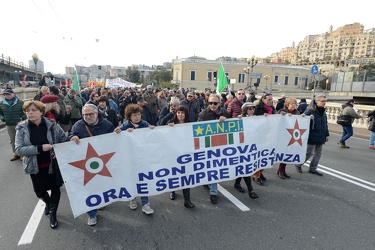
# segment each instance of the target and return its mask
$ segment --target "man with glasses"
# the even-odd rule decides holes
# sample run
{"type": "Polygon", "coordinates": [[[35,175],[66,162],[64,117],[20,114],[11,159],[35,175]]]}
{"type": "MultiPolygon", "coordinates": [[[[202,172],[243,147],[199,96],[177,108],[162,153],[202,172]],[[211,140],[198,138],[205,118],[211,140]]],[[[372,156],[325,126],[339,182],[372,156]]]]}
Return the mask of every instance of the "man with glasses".
{"type": "Polygon", "coordinates": [[[5,122],[9,138],[10,138],[10,142],[14,156],[9,161],[14,161],[21,158],[15,152],[15,147],[16,125],[21,121],[26,119],[26,115],[24,113],[22,109],[24,102],[17,97],[16,97],[14,92],[12,88],[8,88],[3,91],[4,100],[0,102],[0,117],[1,121],[5,122]]]}
{"type": "MultiPolygon", "coordinates": [[[[74,141],[79,145],[80,139],[89,137],[96,136],[108,133],[112,133],[114,131],[114,127],[111,122],[102,118],[98,113],[98,107],[93,104],[86,104],[82,109],[82,114],[83,118],[75,123],[72,128],[69,134],[70,141],[74,141]]],[[[86,213],[89,215],[88,220],[88,225],[92,226],[96,225],[97,221],[97,208],[86,213]]]]}
{"type": "Polygon", "coordinates": [[[242,113],[242,109],[241,108],[244,103],[245,101],[246,103],[246,97],[245,92],[243,89],[239,89],[237,92],[236,96],[228,105],[227,110],[231,118],[236,118],[242,113]]]}
{"type": "MultiPolygon", "coordinates": [[[[323,145],[329,140],[329,134],[327,118],[325,109],[326,99],[325,95],[317,95],[314,99],[313,103],[309,105],[306,109],[304,113],[306,116],[310,116],[311,119],[310,124],[310,130],[307,145],[306,157],[306,161],[312,156],[309,168],[309,173],[314,174],[318,176],[323,176],[323,174],[317,171],[317,167],[319,163],[321,157],[323,145]]],[[[305,163],[296,165],[297,172],[302,173],[302,166],[305,163]]]]}
{"type": "Polygon", "coordinates": [[[185,99],[183,99],[180,103],[180,105],[186,106],[188,108],[189,118],[190,122],[196,122],[198,118],[200,111],[200,107],[199,103],[197,99],[195,99],[194,95],[192,92],[188,92],[185,99]]]}
{"type": "MultiPolygon", "coordinates": [[[[226,118],[230,118],[229,112],[219,105],[221,105],[221,96],[217,94],[211,94],[208,98],[208,107],[205,109],[199,114],[198,121],[219,120],[220,122],[224,122],[226,118]]],[[[217,196],[218,192],[217,183],[213,183],[208,185],[208,186],[210,190],[210,200],[212,204],[216,204],[217,202],[217,196]]]]}

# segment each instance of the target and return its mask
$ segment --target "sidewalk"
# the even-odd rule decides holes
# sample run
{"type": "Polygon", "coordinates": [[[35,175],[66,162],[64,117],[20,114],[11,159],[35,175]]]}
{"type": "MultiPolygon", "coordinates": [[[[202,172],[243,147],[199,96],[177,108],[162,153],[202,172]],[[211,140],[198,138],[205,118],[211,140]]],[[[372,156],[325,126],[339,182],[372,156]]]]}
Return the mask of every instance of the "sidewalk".
{"type": "MultiPolygon", "coordinates": [[[[368,130],[363,128],[357,128],[353,127],[353,136],[356,137],[365,139],[369,139],[371,133],[372,132],[368,130]]],[[[335,133],[342,134],[342,126],[338,124],[330,123],[329,122],[328,127],[330,132],[335,133]]]]}

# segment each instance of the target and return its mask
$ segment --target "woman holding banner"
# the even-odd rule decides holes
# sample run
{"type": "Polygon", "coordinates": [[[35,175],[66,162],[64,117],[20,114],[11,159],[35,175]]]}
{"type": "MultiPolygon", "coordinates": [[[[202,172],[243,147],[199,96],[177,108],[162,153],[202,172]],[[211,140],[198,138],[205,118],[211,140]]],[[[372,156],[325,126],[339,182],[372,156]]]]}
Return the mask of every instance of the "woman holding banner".
{"type": "Polygon", "coordinates": [[[61,175],[58,168],[53,149],[53,144],[64,142],[68,140],[62,128],[57,124],[44,117],[45,107],[43,103],[39,101],[26,101],[22,108],[28,118],[16,126],[16,140],[15,142],[17,155],[23,156],[23,165],[25,173],[30,174],[34,191],[39,199],[45,202],[45,215],[50,215],[50,227],[54,230],[58,225],[56,214],[61,194],[60,189],[63,183],[61,175]],[[47,190],[51,190],[51,195],[48,194],[47,190]]]}
{"type": "MultiPolygon", "coordinates": [[[[186,106],[181,105],[176,108],[174,116],[168,123],[169,126],[174,126],[174,124],[181,124],[190,122],[189,118],[189,114],[188,110],[186,106]]],[[[187,208],[193,208],[196,206],[191,202],[190,197],[190,188],[189,188],[182,189],[182,190],[184,198],[184,206],[187,208]]],[[[170,198],[171,200],[175,200],[175,191],[172,191],[170,194],[170,198]]]]}
{"type": "MultiPolygon", "coordinates": [[[[129,132],[131,132],[135,129],[146,128],[148,127],[152,129],[156,127],[152,125],[151,125],[146,121],[141,118],[143,108],[136,104],[130,104],[126,106],[125,111],[125,115],[126,121],[121,125],[115,129],[115,132],[118,133],[125,130],[129,132]]],[[[148,215],[153,213],[154,212],[152,208],[150,206],[149,199],[146,195],[145,197],[141,197],[142,207],[142,212],[143,212],[148,215]]],[[[134,210],[138,207],[137,206],[136,198],[132,199],[129,204],[130,209],[134,210]]]]}

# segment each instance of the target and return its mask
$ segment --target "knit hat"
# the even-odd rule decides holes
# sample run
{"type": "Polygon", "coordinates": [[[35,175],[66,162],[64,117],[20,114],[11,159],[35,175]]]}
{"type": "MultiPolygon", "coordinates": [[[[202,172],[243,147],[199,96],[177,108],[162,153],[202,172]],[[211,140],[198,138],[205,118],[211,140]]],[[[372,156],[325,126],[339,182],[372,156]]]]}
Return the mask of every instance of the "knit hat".
{"type": "Polygon", "coordinates": [[[136,99],[137,102],[141,102],[145,100],[144,99],[142,96],[138,96],[136,99]]]}
{"type": "Polygon", "coordinates": [[[43,96],[40,100],[41,102],[45,104],[50,103],[57,102],[59,98],[58,96],[52,95],[47,95],[43,96]]]}

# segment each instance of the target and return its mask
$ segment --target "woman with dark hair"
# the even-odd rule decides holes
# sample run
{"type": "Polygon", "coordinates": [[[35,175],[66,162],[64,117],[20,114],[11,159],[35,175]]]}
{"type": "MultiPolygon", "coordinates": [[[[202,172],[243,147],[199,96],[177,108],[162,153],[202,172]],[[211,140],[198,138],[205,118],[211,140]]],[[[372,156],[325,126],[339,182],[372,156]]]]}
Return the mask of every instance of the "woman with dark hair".
{"type": "Polygon", "coordinates": [[[118,120],[118,118],[115,110],[111,109],[110,106],[109,101],[107,96],[100,96],[98,99],[98,111],[101,116],[105,119],[109,121],[113,124],[114,127],[116,127],[119,125],[118,120]]]}
{"type": "MultiPolygon", "coordinates": [[[[188,109],[186,106],[180,105],[175,110],[175,112],[174,116],[168,123],[169,126],[173,126],[176,124],[182,124],[190,122],[188,109]]],[[[196,206],[191,202],[190,197],[190,188],[184,188],[186,189],[182,189],[184,198],[184,206],[187,208],[193,208],[196,206]]],[[[170,192],[170,198],[171,200],[175,200],[175,191],[170,192]]]]}
{"type": "Polygon", "coordinates": [[[54,230],[58,225],[56,214],[61,194],[60,189],[63,183],[61,175],[58,169],[57,163],[54,159],[55,157],[53,149],[53,144],[68,141],[68,138],[62,128],[57,124],[44,117],[45,107],[43,103],[39,101],[26,101],[22,108],[28,118],[16,126],[16,140],[15,142],[17,155],[23,156],[23,165],[25,173],[30,174],[34,191],[39,199],[45,202],[45,215],[50,215],[50,227],[54,230]],[[51,190],[51,195],[48,194],[47,190],[51,190]]]}
{"type": "MultiPolygon", "coordinates": [[[[238,190],[239,192],[244,193],[245,193],[245,191],[241,186],[241,179],[244,179],[246,185],[248,189],[248,194],[251,199],[256,199],[260,197],[254,192],[250,176],[246,176],[244,177],[239,177],[235,179],[235,181],[234,188],[238,190]]],[[[241,107],[242,112],[239,116],[238,114],[238,118],[254,116],[255,111],[255,107],[253,103],[251,102],[245,102],[241,107]]]]}
{"type": "MultiPolygon", "coordinates": [[[[130,104],[126,106],[125,111],[125,116],[126,120],[121,126],[117,127],[116,128],[114,132],[118,133],[121,131],[125,131],[132,132],[134,129],[147,128],[147,127],[152,129],[156,127],[152,125],[151,125],[146,121],[141,118],[143,108],[136,104],[130,104]]],[[[141,196],[142,208],[142,212],[143,212],[148,215],[153,213],[154,212],[152,208],[150,207],[149,198],[146,196],[142,197],[141,196]]],[[[130,209],[134,210],[137,209],[137,205],[136,198],[132,199],[129,204],[130,209]]]]}

